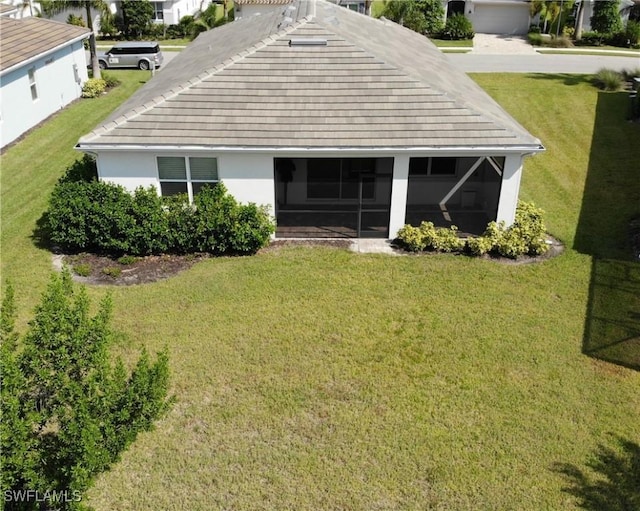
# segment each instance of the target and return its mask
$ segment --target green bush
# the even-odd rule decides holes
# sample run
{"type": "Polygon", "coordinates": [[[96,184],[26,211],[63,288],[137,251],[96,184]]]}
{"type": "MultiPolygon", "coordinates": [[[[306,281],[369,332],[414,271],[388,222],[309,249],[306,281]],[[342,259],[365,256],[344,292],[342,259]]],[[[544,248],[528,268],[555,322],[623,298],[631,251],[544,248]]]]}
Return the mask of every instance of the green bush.
{"type": "Polygon", "coordinates": [[[105,82],[106,88],[110,89],[119,86],[121,83],[121,81],[112,75],[107,73],[103,71],[101,74],[102,78],[105,82]]]}
{"type": "Polygon", "coordinates": [[[627,24],[626,31],[626,35],[629,41],[630,45],[635,45],[640,44],[640,21],[629,20],[627,24]]]}
{"type": "Polygon", "coordinates": [[[593,83],[599,88],[608,91],[616,91],[622,88],[624,80],[622,74],[614,70],[602,68],[593,76],[593,83]]]}
{"type": "Polygon", "coordinates": [[[462,14],[455,14],[448,19],[442,32],[442,38],[453,40],[472,39],[475,35],[471,21],[462,14]]]}
{"type": "Polygon", "coordinates": [[[80,263],[72,266],[73,271],[76,275],[84,277],[88,277],[91,273],[91,266],[87,263],[80,263]]]}
{"type": "Polygon", "coordinates": [[[170,252],[177,253],[207,252],[215,254],[236,253],[243,254],[254,253],[267,244],[275,229],[275,223],[266,208],[251,204],[241,205],[228,193],[222,183],[212,187],[205,187],[196,195],[194,204],[190,204],[186,195],[161,199],[153,187],[146,189],[138,188],[132,195],[119,186],[108,183],[87,180],[88,168],[93,168],[94,162],[86,158],[72,166],[54,188],[45,217],[51,242],[69,252],[88,251],[115,255],[128,254],[135,256],[170,252]]]}
{"type": "Polygon", "coordinates": [[[519,201],[514,222],[510,227],[506,229],[500,241],[497,249],[499,254],[510,257],[526,254],[534,256],[543,254],[548,250],[548,246],[546,242],[546,228],[543,219],[544,212],[538,208],[531,202],[527,202],[519,201]]]}
{"type": "Polygon", "coordinates": [[[514,222],[509,228],[505,228],[504,223],[490,222],[482,236],[469,238],[465,241],[457,236],[457,227],[445,228],[436,228],[432,222],[422,222],[418,228],[407,224],[398,231],[398,240],[406,250],[417,252],[425,250],[434,250],[444,252],[461,252],[466,249],[469,254],[479,256],[492,252],[504,257],[515,258],[522,255],[536,256],[545,253],[548,249],[545,226],[543,220],[543,211],[536,207],[533,203],[519,202],[514,222]]]}
{"type": "Polygon", "coordinates": [[[414,227],[408,224],[401,228],[398,234],[398,239],[408,250],[413,251],[433,250],[444,252],[453,252],[462,250],[465,244],[464,240],[460,239],[457,234],[457,227],[453,226],[450,228],[436,228],[432,222],[422,222],[419,227],[414,227]]]}
{"type": "Polygon", "coordinates": [[[82,88],[82,97],[87,98],[94,98],[99,96],[104,93],[107,86],[105,80],[96,78],[89,78],[85,83],[82,88]]]}
{"type": "Polygon", "coordinates": [[[420,229],[409,224],[405,224],[398,232],[397,238],[406,250],[414,252],[418,252],[423,250],[426,248],[426,244],[421,232],[420,229]]]}
{"type": "Polygon", "coordinates": [[[622,21],[619,13],[620,7],[620,0],[599,0],[593,4],[593,13],[590,19],[592,30],[605,34],[613,34],[622,30],[622,21]]]}
{"type": "Polygon", "coordinates": [[[138,257],[130,255],[123,255],[117,259],[117,262],[122,265],[127,266],[132,264],[138,261],[139,259],[138,257]]]}
{"type": "Polygon", "coordinates": [[[542,35],[538,32],[530,32],[527,36],[528,42],[533,46],[542,46],[543,44],[543,39],[542,35]]]}
{"type": "Polygon", "coordinates": [[[601,46],[607,44],[608,38],[607,34],[596,32],[583,32],[580,41],[575,42],[576,45],[593,46],[601,46]]]}
{"type": "Polygon", "coordinates": [[[122,270],[118,267],[113,266],[111,267],[106,267],[102,269],[102,273],[113,278],[117,278],[122,274],[122,270]]]}

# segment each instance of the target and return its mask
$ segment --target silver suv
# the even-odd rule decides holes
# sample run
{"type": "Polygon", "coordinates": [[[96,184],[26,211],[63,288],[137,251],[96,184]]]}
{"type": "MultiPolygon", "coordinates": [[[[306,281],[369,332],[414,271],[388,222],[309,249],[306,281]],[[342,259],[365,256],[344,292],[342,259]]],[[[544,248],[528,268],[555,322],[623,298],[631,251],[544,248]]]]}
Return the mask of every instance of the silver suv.
{"type": "Polygon", "coordinates": [[[100,68],[104,69],[116,67],[131,68],[138,68],[142,70],[149,70],[153,65],[156,69],[163,63],[163,56],[161,51],[157,42],[134,42],[128,41],[115,44],[107,53],[98,53],[99,64],[100,68]]]}

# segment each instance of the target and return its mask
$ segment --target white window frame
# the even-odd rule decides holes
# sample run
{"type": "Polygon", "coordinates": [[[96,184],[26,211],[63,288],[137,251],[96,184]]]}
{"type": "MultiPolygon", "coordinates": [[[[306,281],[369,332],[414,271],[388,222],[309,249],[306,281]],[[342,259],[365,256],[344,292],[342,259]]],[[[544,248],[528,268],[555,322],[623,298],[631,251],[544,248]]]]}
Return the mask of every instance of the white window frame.
{"type": "Polygon", "coordinates": [[[164,23],[164,2],[162,1],[153,1],[151,2],[154,8],[154,12],[152,20],[156,23],[164,23]]]}
{"type": "Polygon", "coordinates": [[[37,101],[39,97],[38,94],[36,78],[35,73],[36,75],[36,70],[35,66],[28,70],[28,76],[31,95],[33,102],[37,101]]]}
{"type": "Polygon", "coordinates": [[[162,182],[173,183],[186,183],[187,193],[190,203],[194,201],[193,183],[204,183],[213,185],[220,182],[218,160],[217,156],[204,156],[164,155],[156,155],[156,167],[158,182],[157,192],[161,196],[166,196],[162,194],[162,182]],[[164,179],[160,178],[160,173],[159,162],[160,158],[181,158],[185,161],[186,179],[164,179]],[[217,180],[200,180],[191,178],[191,164],[190,160],[194,158],[211,159],[215,161],[217,180]]]}

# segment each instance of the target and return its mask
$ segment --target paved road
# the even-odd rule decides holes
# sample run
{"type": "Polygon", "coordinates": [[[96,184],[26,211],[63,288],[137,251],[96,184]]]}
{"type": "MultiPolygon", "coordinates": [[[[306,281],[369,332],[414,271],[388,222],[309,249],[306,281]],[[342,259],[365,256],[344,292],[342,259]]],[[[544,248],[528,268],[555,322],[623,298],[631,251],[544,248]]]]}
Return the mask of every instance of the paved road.
{"type": "MultiPolygon", "coordinates": [[[[528,72],[541,73],[572,73],[591,74],[597,72],[600,68],[605,67],[618,70],[636,68],[640,67],[640,59],[630,57],[579,55],[564,55],[544,54],[524,55],[519,54],[509,55],[499,55],[470,53],[462,54],[448,53],[447,56],[452,63],[466,72],[505,72],[524,73],[528,72]]],[[[160,71],[180,52],[164,51],[164,64],[160,71]]],[[[89,62],[89,56],[87,51],[87,62],[89,62]]]]}
{"type": "Polygon", "coordinates": [[[640,67],[640,60],[632,57],[552,54],[518,55],[492,55],[468,53],[464,54],[456,54],[452,53],[446,55],[454,65],[466,72],[510,72],[519,73],[523,72],[546,73],[581,73],[592,74],[604,67],[619,70],[640,67]]]}

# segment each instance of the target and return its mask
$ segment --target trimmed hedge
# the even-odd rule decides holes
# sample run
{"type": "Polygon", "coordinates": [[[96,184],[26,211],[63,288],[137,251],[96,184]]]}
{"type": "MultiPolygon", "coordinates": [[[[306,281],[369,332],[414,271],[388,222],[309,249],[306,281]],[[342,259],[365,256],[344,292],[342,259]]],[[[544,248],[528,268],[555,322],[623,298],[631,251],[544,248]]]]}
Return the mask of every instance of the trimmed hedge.
{"type": "Polygon", "coordinates": [[[52,243],[69,252],[85,251],[115,255],[145,255],[165,253],[186,253],[205,252],[215,254],[251,254],[265,246],[275,231],[275,223],[265,207],[252,204],[240,204],[229,194],[222,182],[212,187],[205,187],[195,196],[194,203],[190,204],[186,195],[163,198],[158,196],[155,188],[139,188],[131,195],[123,187],[99,181],[95,178],[95,163],[86,157],[71,166],[54,188],[45,217],[49,238],[52,243]]]}
{"type": "Polygon", "coordinates": [[[546,240],[546,230],[543,220],[543,211],[533,204],[519,201],[514,223],[506,229],[503,223],[490,222],[482,236],[463,240],[457,236],[457,227],[445,228],[436,228],[432,222],[422,222],[418,228],[407,224],[399,231],[397,239],[406,250],[417,252],[427,250],[445,252],[465,252],[474,256],[480,256],[489,253],[510,258],[526,255],[534,256],[543,254],[549,249],[546,240]]]}

